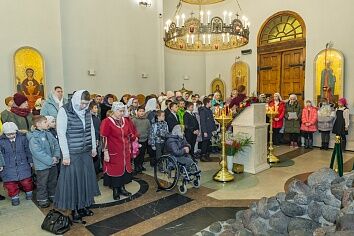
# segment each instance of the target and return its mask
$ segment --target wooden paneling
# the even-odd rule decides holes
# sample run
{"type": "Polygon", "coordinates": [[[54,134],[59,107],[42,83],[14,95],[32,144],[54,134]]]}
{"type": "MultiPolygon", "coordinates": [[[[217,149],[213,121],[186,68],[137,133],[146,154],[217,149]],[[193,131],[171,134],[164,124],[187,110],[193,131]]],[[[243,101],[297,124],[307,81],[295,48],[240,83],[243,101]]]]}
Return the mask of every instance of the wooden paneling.
{"type": "Polygon", "coordinates": [[[272,94],[279,91],[281,70],[281,53],[272,53],[270,54],[266,54],[260,55],[259,78],[259,92],[262,93],[268,94],[272,94]]]}

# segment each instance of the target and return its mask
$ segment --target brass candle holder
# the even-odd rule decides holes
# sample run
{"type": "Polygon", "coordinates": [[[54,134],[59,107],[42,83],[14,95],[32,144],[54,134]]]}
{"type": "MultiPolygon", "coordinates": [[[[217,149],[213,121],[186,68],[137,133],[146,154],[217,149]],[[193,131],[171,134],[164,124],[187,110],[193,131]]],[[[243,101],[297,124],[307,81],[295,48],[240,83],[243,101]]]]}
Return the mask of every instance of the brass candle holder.
{"type": "Polygon", "coordinates": [[[269,138],[269,146],[268,150],[269,150],[267,157],[268,164],[269,163],[278,163],[279,161],[279,160],[273,153],[274,148],[273,147],[273,130],[272,126],[273,122],[273,118],[277,115],[278,115],[278,113],[277,109],[274,108],[276,107],[268,107],[266,113],[270,120],[269,138]]]}
{"type": "Polygon", "coordinates": [[[231,109],[227,106],[222,109],[216,109],[214,115],[215,119],[221,126],[221,133],[222,135],[221,140],[222,154],[221,152],[220,170],[216,173],[214,174],[213,178],[215,181],[222,182],[227,182],[232,181],[234,180],[234,176],[228,172],[227,167],[227,159],[226,154],[225,139],[226,127],[233,119],[232,113],[231,109]]]}

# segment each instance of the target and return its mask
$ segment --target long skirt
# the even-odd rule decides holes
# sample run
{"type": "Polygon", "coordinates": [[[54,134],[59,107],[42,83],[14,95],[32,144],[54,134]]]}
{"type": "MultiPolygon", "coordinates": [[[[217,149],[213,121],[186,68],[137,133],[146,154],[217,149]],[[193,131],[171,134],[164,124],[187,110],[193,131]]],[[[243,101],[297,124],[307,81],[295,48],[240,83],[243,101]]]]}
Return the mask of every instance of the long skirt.
{"type": "Polygon", "coordinates": [[[125,173],[121,176],[116,177],[107,175],[107,173],[104,174],[104,180],[103,185],[112,188],[118,188],[123,186],[126,184],[130,183],[132,180],[132,174],[125,171],[125,173]]]}
{"type": "Polygon", "coordinates": [[[94,166],[90,151],[85,153],[75,154],[70,156],[70,165],[68,166],[61,165],[61,169],[60,174],[58,180],[54,202],[54,207],[61,209],[69,209],[73,210],[77,209],[81,209],[85,207],[90,207],[94,202],[94,197],[100,195],[100,193],[97,181],[94,166]]]}

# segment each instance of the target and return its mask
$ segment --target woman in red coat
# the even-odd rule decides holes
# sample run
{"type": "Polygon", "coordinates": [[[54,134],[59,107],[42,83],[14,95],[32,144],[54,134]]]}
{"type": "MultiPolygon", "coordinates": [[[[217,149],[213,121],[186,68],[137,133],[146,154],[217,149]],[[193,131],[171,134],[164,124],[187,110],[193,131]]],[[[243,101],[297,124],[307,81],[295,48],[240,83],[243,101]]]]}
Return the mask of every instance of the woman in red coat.
{"type": "Polygon", "coordinates": [[[104,185],[113,188],[113,200],[120,200],[120,195],[127,196],[132,195],[126,190],[124,185],[132,181],[132,168],[131,164],[132,154],[132,143],[137,139],[137,132],[132,122],[128,117],[124,117],[126,110],[125,105],[121,102],[114,102],[112,105],[113,114],[109,117],[103,120],[100,129],[104,144],[104,162],[103,166],[104,178],[104,185]]]}
{"type": "Polygon", "coordinates": [[[272,127],[273,129],[273,139],[274,145],[279,145],[281,142],[281,137],[280,130],[282,129],[283,125],[284,118],[285,112],[285,103],[283,102],[281,97],[279,93],[274,93],[273,98],[268,104],[269,107],[276,107],[274,108],[278,111],[278,115],[274,116],[273,121],[272,127]]]}
{"type": "Polygon", "coordinates": [[[305,148],[308,149],[308,148],[312,149],[313,147],[313,133],[317,131],[317,125],[318,117],[317,108],[313,106],[312,107],[312,102],[309,100],[306,101],[306,105],[304,108],[302,112],[302,118],[301,120],[302,122],[300,130],[302,131],[305,141],[305,148]]]}

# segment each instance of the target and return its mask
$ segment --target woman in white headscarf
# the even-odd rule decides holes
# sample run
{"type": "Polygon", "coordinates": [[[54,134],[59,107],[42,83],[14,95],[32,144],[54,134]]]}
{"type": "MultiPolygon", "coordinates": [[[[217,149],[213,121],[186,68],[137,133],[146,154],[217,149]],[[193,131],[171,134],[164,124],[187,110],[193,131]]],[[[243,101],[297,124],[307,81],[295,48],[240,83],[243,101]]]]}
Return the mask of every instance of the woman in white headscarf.
{"type": "Polygon", "coordinates": [[[112,110],[113,114],[101,122],[100,132],[103,140],[104,162],[103,166],[104,178],[104,185],[113,188],[113,200],[120,200],[120,195],[129,197],[132,194],[125,189],[125,185],[132,181],[132,166],[131,164],[133,156],[132,151],[132,144],[137,138],[137,132],[130,118],[124,116],[127,107],[121,102],[114,102],[112,105],[112,110]]]}
{"type": "Polygon", "coordinates": [[[148,100],[145,106],[145,110],[147,118],[150,122],[151,126],[156,121],[155,116],[156,118],[156,111],[158,106],[156,98],[152,98],[148,100]]]}
{"type": "Polygon", "coordinates": [[[100,195],[95,173],[92,157],[97,156],[96,147],[95,131],[94,129],[91,114],[88,108],[90,101],[90,95],[88,91],[81,90],[74,93],[71,101],[60,108],[57,117],[57,130],[59,142],[63,158],[54,201],[54,207],[61,209],[68,209],[72,210],[72,221],[75,223],[86,223],[81,218],[85,216],[92,216],[93,212],[88,209],[94,202],[94,197],[100,195]]]}

